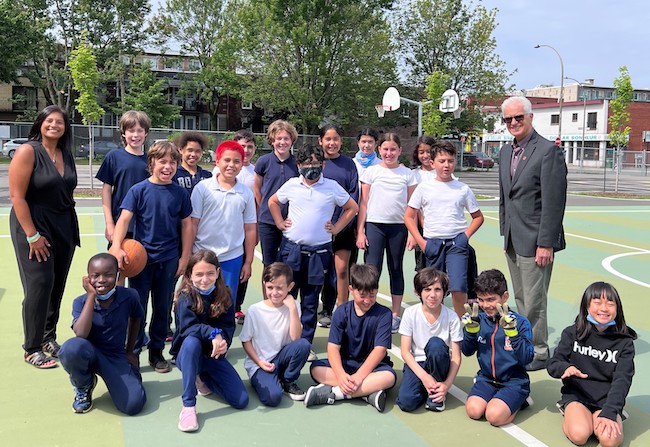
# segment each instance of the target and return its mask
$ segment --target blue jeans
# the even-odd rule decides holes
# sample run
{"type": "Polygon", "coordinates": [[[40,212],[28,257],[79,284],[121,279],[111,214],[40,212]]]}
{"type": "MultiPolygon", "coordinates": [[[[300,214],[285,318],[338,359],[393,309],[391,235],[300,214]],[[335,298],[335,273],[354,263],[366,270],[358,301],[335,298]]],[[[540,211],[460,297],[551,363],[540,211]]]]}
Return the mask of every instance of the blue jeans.
{"type": "MultiPolygon", "coordinates": [[[[426,360],[417,363],[438,382],[445,381],[449,373],[450,365],[450,359],[449,348],[443,340],[435,336],[432,336],[425,347],[426,360]]],[[[413,371],[405,363],[403,372],[403,376],[396,401],[396,403],[402,411],[409,412],[413,411],[423,405],[428,396],[427,391],[421,381],[413,371]]]]}
{"type": "Polygon", "coordinates": [[[270,362],[275,365],[275,369],[271,372],[267,372],[259,368],[250,379],[251,384],[257,393],[263,406],[275,407],[280,404],[282,397],[282,383],[293,383],[298,379],[302,368],[305,364],[309,355],[311,345],[305,338],[300,338],[284,346],[275,358],[270,362]]]}
{"type": "Polygon", "coordinates": [[[187,407],[195,406],[197,391],[195,381],[198,374],[201,379],[210,390],[225,400],[228,404],[237,409],[241,409],[247,406],[249,397],[243,382],[234,368],[225,357],[221,356],[217,359],[204,355],[202,351],[202,342],[197,337],[189,336],[183,341],[176,360],[176,364],[182,373],[182,380],[183,390],[182,397],[183,405],[187,407]]]}

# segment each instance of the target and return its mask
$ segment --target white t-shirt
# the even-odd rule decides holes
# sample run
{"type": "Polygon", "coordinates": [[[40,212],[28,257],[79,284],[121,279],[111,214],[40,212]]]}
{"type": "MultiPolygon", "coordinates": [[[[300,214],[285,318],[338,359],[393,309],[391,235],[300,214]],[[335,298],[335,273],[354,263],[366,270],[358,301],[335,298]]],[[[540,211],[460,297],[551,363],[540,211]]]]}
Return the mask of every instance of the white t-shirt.
{"type": "Polygon", "coordinates": [[[302,176],[289,179],[284,183],[276,193],[279,203],[289,203],[288,219],[292,220],[292,225],[284,231],[284,235],[291,241],[302,245],[315,246],[331,242],[333,236],[325,230],[325,225],[332,217],[336,206],[342,207],[350,199],[350,195],[335,181],[321,176],[318,181],[312,185],[304,184],[302,176]]]}
{"type": "Polygon", "coordinates": [[[192,211],[191,217],[200,219],[193,247],[193,252],[201,249],[210,249],[217,255],[220,261],[226,261],[234,259],[244,254],[244,224],[253,224],[257,223],[257,217],[254,197],[252,191],[238,181],[230,190],[223,189],[219,184],[216,176],[201,181],[195,187],[191,195],[192,211]]]}
{"type": "MultiPolygon", "coordinates": [[[[246,342],[251,341],[253,348],[261,360],[270,362],[275,358],[282,348],[291,342],[290,331],[290,310],[284,305],[278,308],[271,306],[262,301],[250,306],[247,312],[243,327],[239,337],[242,342],[246,342]]],[[[250,379],[260,367],[247,356],[244,362],[244,366],[250,379]]],[[[300,316],[300,306],[296,305],[298,312],[300,316]]]]}
{"type": "Polygon", "coordinates": [[[426,357],[424,349],[430,338],[435,336],[441,339],[451,348],[453,342],[461,342],[463,338],[460,320],[455,312],[443,305],[441,307],[441,312],[437,320],[432,325],[428,322],[422,308],[423,304],[419,304],[411,306],[404,311],[399,329],[399,334],[411,337],[411,351],[416,361],[425,361],[426,357]]]}
{"type": "MultiPolygon", "coordinates": [[[[249,164],[248,166],[242,166],[240,173],[236,177],[238,181],[246,186],[252,190],[253,190],[254,186],[254,177],[255,173],[253,164],[249,164]]],[[[212,173],[215,178],[220,172],[218,166],[215,166],[212,173]]]]}
{"type": "Polygon", "coordinates": [[[362,166],[355,157],[352,157],[353,161],[354,161],[357,168],[358,173],[358,177],[361,178],[361,177],[366,170],[371,166],[373,166],[381,163],[382,161],[380,157],[376,156],[371,163],[371,165],[367,167],[362,166]]]}
{"type": "Polygon", "coordinates": [[[480,209],[472,190],[465,184],[456,180],[445,182],[435,180],[433,181],[425,181],[417,186],[409,201],[408,206],[421,211],[424,217],[424,223],[423,234],[424,238],[437,238],[450,239],[464,231],[468,226],[467,220],[464,214],[465,209],[471,214],[480,209]]]}
{"type": "Polygon", "coordinates": [[[389,168],[379,165],[375,165],[369,167],[361,177],[361,184],[370,184],[370,190],[367,209],[366,222],[379,223],[387,223],[391,224],[404,222],[404,215],[407,205],[408,187],[417,185],[416,177],[411,170],[401,165],[395,168],[389,168]]]}
{"type": "Polygon", "coordinates": [[[435,179],[437,177],[437,173],[435,170],[427,171],[422,169],[419,166],[414,169],[413,170],[414,175],[418,184],[424,182],[422,181],[427,181],[435,179]]]}

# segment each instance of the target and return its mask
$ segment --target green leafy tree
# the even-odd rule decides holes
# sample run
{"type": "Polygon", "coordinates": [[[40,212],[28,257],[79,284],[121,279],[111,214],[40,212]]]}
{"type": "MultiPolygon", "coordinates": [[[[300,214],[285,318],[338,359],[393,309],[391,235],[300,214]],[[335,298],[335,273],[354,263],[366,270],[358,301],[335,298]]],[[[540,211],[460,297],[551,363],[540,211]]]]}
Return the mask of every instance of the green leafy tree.
{"type": "Polygon", "coordinates": [[[435,137],[440,137],[448,133],[451,120],[450,114],[439,111],[439,105],[442,99],[443,94],[447,89],[450,81],[449,76],[440,71],[434,71],[431,75],[427,76],[426,89],[425,87],[426,98],[432,102],[423,106],[423,119],[422,121],[424,133],[435,137]]]}
{"type": "Polygon", "coordinates": [[[628,110],[629,105],[633,98],[633,88],[628,70],[626,66],[619,67],[620,75],[614,81],[614,94],[612,99],[609,104],[611,110],[611,114],[608,119],[611,129],[609,136],[610,140],[615,147],[616,154],[614,158],[617,162],[615,186],[615,191],[618,192],[618,188],[621,156],[621,147],[627,145],[629,138],[630,128],[628,125],[630,121],[630,114],[628,110]]]}
{"type": "Polygon", "coordinates": [[[114,108],[115,113],[120,114],[128,110],[140,110],[146,112],[150,118],[152,123],[152,127],[168,127],[172,121],[180,117],[180,107],[169,103],[167,92],[168,85],[165,79],[156,79],[155,73],[151,69],[151,65],[147,63],[135,67],[129,77],[129,83],[123,100],[124,108],[114,108]]]}
{"type": "Polygon", "coordinates": [[[395,82],[395,64],[390,38],[390,28],[386,22],[383,8],[390,6],[390,2],[355,0],[305,0],[298,2],[291,0],[244,0],[239,9],[241,68],[245,73],[241,96],[245,100],[252,101],[258,106],[278,112],[287,112],[290,119],[304,132],[315,132],[324,120],[333,121],[346,125],[357,119],[359,114],[372,113],[373,107],[387,86],[395,82]]]}
{"type": "Polygon", "coordinates": [[[4,36],[0,45],[0,82],[7,83],[12,82],[19,83],[18,70],[24,66],[32,57],[43,37],[44,32],[49,23],[47,19],[39,15],[36,9],[27,2],[18,2],[14,0],[0,0],[0,36],[4,36]]]}
{"type": "Polygon", "coordinates": [[[220,95],[232,94],[236,92],[240,77],[236,72],[238,42],[235,31],[236,11],[234,3],[226,0],[166,0],[160,13],[154,20],[160,33],[165,39],[170,38],[179,43],[183,54],[195,56],[198,60],[200,65],[196,74],[185,80],[183,90],[197,94],[208,106],[213,128],[216,128],[220,95]]]}
{"type": "Polygon", "coordinates": [[[29,9],[32,22],[42,24],[41,39],[35,43],[29,58],[33,63],[30,71],[27,75],[33,84],[42,89],[48,103],[56,104],[72,112],[74,100],[73,82],[69,67],[71,52],[79,45],[81,37],[86,30],[86,38],[96,57],[101,85],[110,82],[119,82],[124,63],[122,56],[135,55],[147,41],[147,33],[143,32],[144,20],[150,9],[148,0],[118,0],[106,1],[84,0],[58,0],[54,2],[46,2],[42,0],[23,0],[15,3],[22,3],[29,9]]]}
{"type": "Polygon", "coordinates": [[[74,85],[74,89],[78,95],[75,101],[77,110],[82,116],[83,121],[88,127],[90,147],[89,160],[89,172],[91,180],[91,188],[94,187],[91,167],[93,156],[93,148],[94,144],[92,127],[93,123],[98,121],[105,111],[98,103],[96,92],[99,82],[99,74],[97,67],[96,59],[91,48],[87,42],[83,42],[71,53],[70,66],[70,70],[74,85]]]}
{"type": "MultiPolygon", "coordinates": [[[[476,5],[462,0],[409,0],[406,5],[398,14],[394,28],[395,44],[400,50],[402,64],[406,67],[408,80],[414,85],[427,88],[427,97],[433,98],[428,90],[429,76],[439,72],[448,80],[444,88],[452,88],[459,94],[464,112],[460,119],[449,121],[447,126],[464,132],[473,129],[482,129],[485,125],[478,109],[483,98],[501,95],[511,87],[506,85],[511,74],[506,71],[505,64],[496,53],[496,40],[492,34],[497,25],[496,19],[497,9],[488,10],[481,4],[476,5]],[[471,104],[467,102],[466,98],[472,98],[471,104]]],[[[437,133],[436,122],[444,127],[445,118],[435,115],[431,118],[425,118],[437,133]]],[[[437,103],[428,108],[429,112],[437,109],[437,103]]],[[[434,96],[438,95],[436,86],[434,90],[434,96]]]]}

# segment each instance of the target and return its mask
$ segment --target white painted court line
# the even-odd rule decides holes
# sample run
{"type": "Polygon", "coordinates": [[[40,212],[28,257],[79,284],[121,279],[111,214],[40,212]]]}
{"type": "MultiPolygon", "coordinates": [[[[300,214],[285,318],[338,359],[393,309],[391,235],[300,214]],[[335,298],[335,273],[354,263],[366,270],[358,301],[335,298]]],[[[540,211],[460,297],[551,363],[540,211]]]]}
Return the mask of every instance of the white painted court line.
{"type": "Polygon", "coordinates": [[[612,262],[620,258],[631,256],[649,254],[650,252],[646,251],[640,251],[638,252],[626,253],[610,256],[604,259],[601,264],[605,269],[614,275],[620,278],[641,286],[643,287],[650,288],[650,284],[644,282],[623,274],[618,271],[612,266],[612,262]]]}

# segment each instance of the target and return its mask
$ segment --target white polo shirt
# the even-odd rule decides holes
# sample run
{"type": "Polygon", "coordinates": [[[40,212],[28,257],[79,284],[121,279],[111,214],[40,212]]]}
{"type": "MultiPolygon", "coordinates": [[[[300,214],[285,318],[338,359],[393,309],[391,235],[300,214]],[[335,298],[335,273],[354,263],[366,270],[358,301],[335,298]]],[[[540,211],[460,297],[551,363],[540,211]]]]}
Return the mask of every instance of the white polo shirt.
{"type": "Polygon", "coordinates": [[[331,242],[333,236],[325,230],[325,224],[331,220],[336,206],[343,207],[351,197],[336,181],[324,178],[322,174],[318,181],[312,185],[305,184],[302,176],[289,179],[284,184],[276,193],[278,199],[282,204],[289,203],[288,219],[292,220],[292,225],[284,231],[284,235],[293,242],[304,245],[315,246],[331,242]]]}
{"type": "Polygon", "coordinates": [[[199,182],[195,187],[191,195],[192,211],[191,217],[200,219],[193,247],[193,252],[201,249],[208,249],[216,253],[220,261],[226,261],[234,259],[244,254],[244,224],[256,224],[256,210],[254,197],[252,191],[238,180],[230,190],[221,188],[215,176],[199,182]]]}

